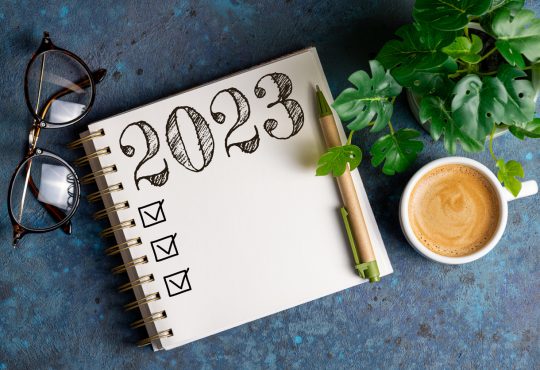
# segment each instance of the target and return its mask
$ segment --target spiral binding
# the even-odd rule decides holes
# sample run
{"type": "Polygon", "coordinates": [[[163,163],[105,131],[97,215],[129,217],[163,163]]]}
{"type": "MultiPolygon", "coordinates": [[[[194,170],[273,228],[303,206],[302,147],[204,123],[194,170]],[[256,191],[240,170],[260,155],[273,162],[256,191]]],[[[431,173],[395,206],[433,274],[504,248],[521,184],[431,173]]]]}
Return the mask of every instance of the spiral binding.
{"type": "Polygon", "coordinates": [[[117,168],[116,165],[112,165],[104,167],[98,171],[92,172],[80,178],[80,183],[84,185],[90,184],[96,181],[97,177],[101,177],[111,173],[117,172],[117,168]]]}
{"type": "Polygon", "coordinates": [[[97,158],[101,156],[111,154],[110,147],[105,147],[94,152],[79,158],[73,162],[75,166],[80,167],[87,164],[93,159],[97,158]]]}
{"type": "Polygon", "coordinates": [[[165,330],[160,332],[155,335],[146,338],[136,343],[138,347],[143,347],[147,345],[149,345],[155,340],[157,340],[173,336],[173,332],[172,329],[167,329],[165,330]]]}
{"type": "MultiPolygon", "coordinates": [[[[117,166],[113,164],[105,167],[81,177],[80,183],[85,185],[97,181],[98,178],[117,172],[117,166]]],[[[106,254],[112,256],[137,246],[142,245],[142,241],[140,237],[136,237],[117,244],[110,247],[105,250],[106,254]]],[[[121,201],[94,213],[94,219],[99,220],[106,218],[111,214],[130,207],[128,201],[121,201]]],[[[118,183],[87,195],[88,202],[96,202],[111,193],[124,190],[122,183],[118,183]]],[[[131,310],[161,299],[159,292],[155,292],[147,295],[142,298],[124,305],[125,312],[131,310]]],[[[166,310],[163,310],[137,320],[130,325],[133,329],[139,328],[159,320],[167,318],[166,310]]],[[[112,269],[112,274],[117,274],[125,272],[138,266],[149,262],[148,257],[145,255],[120,265],[112,269]]],[[[154,281],[154,274],[147,274],[118,287],[118,292],[125,292],[147,283],[154,281]]],[[[97,150],[78,159],[73,163],[79,167],[87,164],[101,156],[107,155],[111,153],[110,146],[97,150]]],[[[101,237],[107,237],[113,235],[118,231],[136,226],[135,219],[130,219],[104,229],[100,232],[101,237]]],[[[68,144],[67,148],[74,149],[81,147],[84,143],[89,142],[96,138],[101,137],[105,135],[105,131],[102,128],[68,144]]],[[[154,341],[173,336],[172,328],[157,333],[142,340],[136,343],[139,347],[150,345],[154,341]]]]}
{"type": "Polygon", "coordinates": [[[118,183],[113,185],[112,185],[102,190],[97,191],[88,195],[87,200],[92,203],[95,202],[99,201],[104,195],[109,194],[116,191],[120,191],[124,189],[122,183],[118,183]]]}
{"type": "Polygon", "coordinates": [[[88,135],[84,137],[74,141],[66,145],[68,149],[76,149],[80,147],[82,147],[83,143],[93,140],[95,138],[100,137],[105,135],[104,129],[100,129],[100,130],[93,132],[89,133],[88,135]]]}
{"type": "Polygon", "coordinates": [[[137,226],[135,222],[133,219],[126,221],[124,221],[118,224],[104,229],[100,232],[100,236],[103,238],[114,235],[115,232],[124,229],[125,229],[137,226]]]}
{"type": "Polygon", "coordinates": [[[111,271],[113,274],[117,274],[125,272],[129,269],[141,264],[145,264],[149,262],[147,256],[143,256],[138,258],[137,258],[125,264],[122,264],[112,269],[111,271]]]}
{"type": "Polygon", "coordinates": [[[166,318],[167,316],[165,311],[161,311],[150,315],[148,317],[137,320],[130,324],[130,328],[134,329],[138,328],[150,323],[166,318]]]}
{"type": "Polygon", "coordinates": [[[149,274],[141,277],[135,280],[129,282],[118,287],[118,292],[125,292],[131,290],[136,287],[146,283],[154,281],[154,277],[153,274],[149,274]]]}
{"type": "Polygon", "coordinates": [[[141,238],[133,238],[126,241],[112,246],[106,249],[105,252],[106,255],[111,256],[115,255],[132,247],[134,247],[142,244],[142,242],[141,238]]]}
{"type": "Polygon", "coordinates": [[[102,210],[95,212],[93,216],[95,220],[100,220],[106,218],[110,213],[117,212],[124,209],[128,209],[129,207],[129,202],[125,201],[114,204],[113,206],[107,207],[102,210]]]}
{"type": "Polygon", "coordinates": [[[126,312],[141,306],[149,303],[150,302],[156,301],[161,299],[159,292],[155,292],[147,295],[144,297],[138,300],[136,300],[127,304],[123,306],[126,312]]]}

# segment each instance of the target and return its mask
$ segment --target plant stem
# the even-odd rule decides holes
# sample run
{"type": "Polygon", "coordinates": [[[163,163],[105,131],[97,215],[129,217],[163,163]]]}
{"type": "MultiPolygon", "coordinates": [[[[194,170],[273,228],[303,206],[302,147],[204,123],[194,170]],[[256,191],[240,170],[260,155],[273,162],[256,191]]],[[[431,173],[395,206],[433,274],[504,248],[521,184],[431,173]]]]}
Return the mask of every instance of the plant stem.
{"type": "Polygon", "coordinates": [[[489,72],[477,72],[477,74],[483,76],[487,76],[494,75],[498,73],[498,71],[493,71],[489,72]]]}
{"type": "Polygon", "coordinates": [[[355,130],[351,130],[349,134],[348,139],[346,145],[351,145],[353,135],[355,132],[355,130]]]}
{"type": "Polygon", "coordinates": [[[467,38],[468,39],[470,40],[468,27],[466,25],[464,28],[464,33],[467,38]]]}
{"type": "Polygon", "coordinates": [[[483,56],[481,58],[478,62],[479,63],[487,58],[496,51],[498,50],[496,49],[498,48],[494,47],[483,56]]]}
{"type": "Polygon", "coordinates": [[[493,140],[495,132],[497,128],[498,127],[494,124],[493,128],[490,134],[489,143],[489,150],[492,158],[496,163],[498,159],[495,154],[493,148],[493,140]]]}
{"type": "Polygon", "coordinates": [[[533,65],[529,65],[531,66],[527,66],[523,68],[521,68],[522,71],[529,70],[533,69],[535,66],[533,65]]]}
{"type": "Polygon", "coordinates": [[[393,136],[395,133],[393,126],[391,123],[391,121],[389,121],[388,124],[390,131],[391,135],[393,136]]]}

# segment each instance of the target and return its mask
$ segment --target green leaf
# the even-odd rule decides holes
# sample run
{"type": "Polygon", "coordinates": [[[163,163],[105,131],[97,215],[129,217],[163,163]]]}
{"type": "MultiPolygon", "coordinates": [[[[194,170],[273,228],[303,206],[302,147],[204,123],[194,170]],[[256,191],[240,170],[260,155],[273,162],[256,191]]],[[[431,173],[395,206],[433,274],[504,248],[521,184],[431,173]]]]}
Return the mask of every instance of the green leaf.
{"type": "Polygon", "coordinates": [[[540,19],[536,18],[534,11],[523,9],[513,13],[510,9],[502,9],[495,14],[492,24],[493,33],[497,36],[496,46],[499,51],[510,64],[522,68],[526,67],[523,59],[522,54],[530,61],[534,63],[540,60],[540,19]]]}
{"type": "Polygon", "coordinates": [[[466,133],[460,123],[455,121],[451,110],[446,101],[437,96],[429,96],[422,98],[420,106],[420,119],[424,123],[431,119],[431,124],[430,133],[434,140],[438,140],[442,136],[444,136],[444,148],[451,154],[455,154],[458,141],[466,152],[472,152],[481,151],[483,148],[483,144],[466,133]]]}
{"type": "Polygon", "coordinates": [[[480,142],[484,141],[487,135],[492,131],[494,124],[503,122],[505,113],[505,105],[508,100],[508,94],[502,82],[497,77],[485,77],[483,81],[476,75],[470,74],[461,79],[456,85],[454,92],[455,95],[451,102],[452,115],[457,125],[462,128],[464,133],[480,142]]]}
{"type": "Polygon", "coordinates": [[[502,9],[507,9],[512,12],[516,12],[522,9],[524,5],[525,0],[493,0],[492,7],[480,18],[480,23],[483,28],[488,34],[493,35],[492,24],[494,16],[502,9]]]}
{"type": "Polygon", "coordinates": [[[433,27],[440,30],[459,30],[464,28],[469,22],[469,16],[480,16],[489,10],[492,4],[492,0],[416,0],[413,12],[414,18],[420,22],[428,22],[433,27]]]}
{"type": "Polygon", "coordinates": [[[492,4],[488,12],[489,13],[502,8],[519,9],[523,8],[525,1],[526,0],[493,0],[492,4]]]}
{"type": "Polygon", "coordinates": [[[424,25],[409,25],[411,24],[400,27],[396,33],[402,40],[392,40],[386,43],[375,58],[380,61],[386,69],[391,69],[392,76],[403,86],[405,86],[413,74],[419,71],[424,71],[435,72],[442,69],[446,70],[451,69],[453,74],[457,69],[457,63],[440,49],[450,44],[455,39],[456,32],[440,32],[424,25]]]}
{"type": "Polygon", "coordinates": [[[316,171],[316,176],[323,176],[332,173],[334,177],[341,176],[345,171],[349,163],[349,169],[353,170],[357,168],[361,162],[362,156],[362,151],[357,145],[345,145],[328,149],[328,151],[321,156],[318,162],[318,167],[316,171]]]}
{"type": "Polygon", "coordinates": [[[504,85],[508,93],[508,101],[505,107],[504,118],[500,121],[508,125],[518,125],[527,123],[533,120],[536,106],[534,99],[535,95],[535,91],[530,80],[519,78],[528,78],[525,72],[513,68],[504,63],[499,69],[497,77],[504,85]]]}
{"type": "Polygon", "coordinates": [[[397,132],[382,136],[372,145],[370,152],[372,158],[371,162],[374,167],[378,166],[384,161],[382,172],[388,175],[393,175],[397,172],[399,173],[405,171],[415,160],[418,153],[422,151],[423,147],[423,142],[413,139],[421,135],[418,131],[411,129],[400,129],[397,132]]]}
{"type": "Polygon", "coordinates": [[[518,195],[520,191],[522,186],[521,182],[516,177],[524,178],[524,171],[521,164],[517,161],[511,160],[505,163],[503,158],[497,160],[496,165],[499,170],[497,174],[498,179],[504,184],[504,187],[508,189],[514,196],[518,195]]]}
{"type": "Polygon", "coordinates": [[[456,38],[453,43],[443,48],[442,51],[447,54],[453,58],[462,60],[468,63],[474,64],[478,63],[481,59],[480,53],[483,47],[482,39],[476,35],[472,33],[472,43],[467,37],[461,36],[456,38]]]}
{"type": "Polygon", "coordinates": [[[448,58],[446,63],[441,66],[436,68],[432,71],[428,70],[424,71],[416,71],[411,75],[401,81],[402,86],[409,88],[416,94],[421,96],[432,95],[446,96],[453,91],[455,83],[448,76],[456,71],[456,63],[452,58],[448,58]]]}
{"type": "Polygon", "coordinates": [[[518,126],[510,126],[509,129],[512,134],[521,140],[525,139],[525,137],[536,138],[540,138],[540,118],[535,118],[534,120],[525,124],[522,124],[518,126]]]}
{"type": "Polygon", "coordinates": [[[371,79],[365,71],[357,71],[350,76],[349,80],[356,88],[349,88],[344,90],[336,99],[332,105],[340,117],[344,121],[352,121],[346,126],[351,130],[359,130],[368,126],[370,122],[374,120],[374,124],[371,130],[374,132],[382,130],[387,124],[391,117],[393,110],[393,106],[389,99],[398,95],[402,89],[389,72],[384,70],[383,66],[377,60],[371,60],[370,64],[372,75],[371,79]]]}

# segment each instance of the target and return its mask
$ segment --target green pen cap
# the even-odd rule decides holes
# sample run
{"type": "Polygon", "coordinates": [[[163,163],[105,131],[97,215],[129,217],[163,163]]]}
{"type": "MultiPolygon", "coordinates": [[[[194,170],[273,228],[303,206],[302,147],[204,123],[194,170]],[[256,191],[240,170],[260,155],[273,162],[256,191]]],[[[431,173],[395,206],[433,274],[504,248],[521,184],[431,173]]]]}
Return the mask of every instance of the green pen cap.
{"type": "Polygon", "coordinates": [[[362,263],[355,266],[358,271],[363,278],[368,279],[370,283],[379,282],[380,280],[380,273],[378,267],[377,261],[376,260],[365,263],[362,263]]]}

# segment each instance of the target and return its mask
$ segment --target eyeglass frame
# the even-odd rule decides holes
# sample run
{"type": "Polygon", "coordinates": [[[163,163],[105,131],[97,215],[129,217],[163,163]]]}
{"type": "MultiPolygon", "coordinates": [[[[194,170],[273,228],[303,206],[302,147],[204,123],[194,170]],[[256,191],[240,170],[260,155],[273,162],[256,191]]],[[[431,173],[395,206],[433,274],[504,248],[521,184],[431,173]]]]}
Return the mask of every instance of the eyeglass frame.
{"type": "MultiPolygon", "coordinates": [[[[8,187],[8,211],[13,229],[13,242],[14,248],[23,236],[30,233],[46,233],[62,227],[66,234],[71,234],[71,220],[79,206],[80,200],[80,182],[74,168],[66,161],[56,154],[37,147],[37,142],[42,128],[61,128],[69,126],[81,120],[91,111],[95,98],[96,84],[102,81],[107,72],[104,68],[92,72],[84,61],[74,53],[58,47],[52,43],[48,32],[44,32],[41,44],[33,54],[27,66],[24,79],[24,88],[26,104],[33,116],[33,121],[30,133],[30,144],[27,152],[15,169],[8,187]],[[61,162],[74,176],[74,182],[77,192],[71,211],[62,220],[58,220],[62,215],[56,213],[63,212],[53,205],[42,203],[47,211],[58,223],[47,228],[39,229],[23,226],[14,216],[12,206],[12,200],[13,187],[17,176],[23,165],[31,162],[33,158],[40,156],[48,156],[61,162]],[[59,124],[48,122],[45,118],[51,103],[58,98],[65,95],[69,92],[68,88],[62,89],[47,101],[40,116],[38,106],[34,109],[30,101],[28,80],[30,68],[38,57],[52,51],[62,52],[80,64],[86,72],[88,78],[77,83],[79,85],[90,84],[91,96],[85,111],[75,118],[65,123],[59,124]]],[[[40,78],[43,78],[43,64],[42,69],[40,78]]]]}

